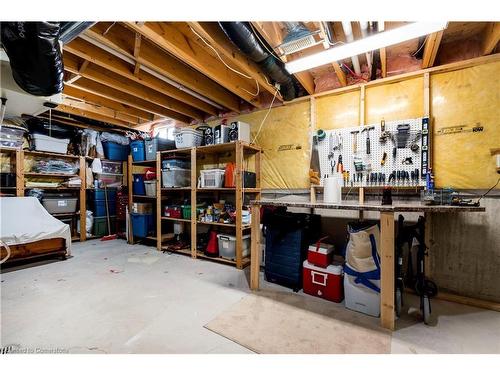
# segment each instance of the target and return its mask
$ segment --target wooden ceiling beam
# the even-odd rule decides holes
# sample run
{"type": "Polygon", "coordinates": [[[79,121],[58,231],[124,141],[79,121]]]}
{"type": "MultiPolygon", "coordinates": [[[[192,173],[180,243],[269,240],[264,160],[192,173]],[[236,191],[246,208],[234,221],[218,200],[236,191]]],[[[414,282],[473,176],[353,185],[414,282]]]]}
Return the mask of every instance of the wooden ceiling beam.
{"type": "MultiPolygon", "coordinates": [[[[384,47],[379,49],[379,54],[381,62],[381,75],[384,79],[387,75],[387,57],[386,48],[384,47]]],[[[385,22],[383,21],[379,21],[378,24],[378,32],[383,32],[385,29],[385,22]]]]}
{"type": "Polygon", "coordinates": [[[112,100],[137,108],[144,111],[156,114],[162,117],[166,117],[174,119],[187,124],[191,123],[191,118],[172,111],[143,99],[137,97],[109,87],[84,77],[82,78],[72,85],[80,89],[106,98],[112,100]]]}
{"type": "Polygon", "coordinates": [[[143,24],[138,24],[134,22],[128,22],[126,25],[164,50],[173,55],[249,103],[257,107],[261,106],[259,97],[257,84],[255,80],[244,77],[230,69],[213,54],[208,52],[206,48],[201,47],[198,43],[194,42],[195,35],[186,23],[181,22],[177,23],[169,22],[147,22],[143,24]]]}
{"type": "MultiPolygon", "coordinates": [[[[347,85],[347,78],[345,72],[341,69],[340,65],[337,61],[333,61],[332,65],[339,81],[342,87],[348,86],[347,85]]],[[[323,38],[323,49],[327,49],[331,48],[330,42],[329,42],[326,29],[325,30],[325,26],[323,22],[319,22],[318,25],[320,32],[321,38],[323,38]]]]}
{"type": "Polygon", "coordinates": [[[130,127],[133,125],[124,121],[91,112],[63,104],[59,104],[55,109],[58,111],[70,114],[76,115],[95,120],[110,124],[116,125],[124,127],[130,127]]]}
{"type": "MultiPolygon", "coordinates": [[[[275,47],[281,43],[282,38],[280,30],[276,28],[273,22],[251,22],[254,29],[273,49],[273,50],[276,55],[276,51],[275,47]]],[[[309,71],[304,71],[293,74],[295,77],[304,88],[308,94],[315,94],[315,86],[314,79],[312,75],[309,71]]],[[[284,62],[286,62],[286,58],[282,56],[279,58],[284,62]]]]}
{"type": "MultiPolygon", "coordinates": [[[[185,64],[176,58],[163,51],[148,41],[144,40],[141,43],[141,51],[137,61],[141,64],[207,98],[224,107],[236,112],[240,112],[240,99],[235,95],[225,89],[198,71],[185,64]]],[[[98,23],[93,27],[85,31],[85,35],[130,58],[133,58],[133,47],[128,45],[128,39],[132,36],[133,32],[119,24],[113,27],[106,35],[101,35],[104,31],[103,26],[98,23]]]]}
{"type": "MultiPolygon", "coordinates": [[[[241,70],[259,82],[260,87],[264,89],[274,96],[276,88],[266,80],[265,75],[256,64],[244,55],[227,37],[219,26],[217,22],[188,22],[187,24],[202,38],[218,51],[229,64],[229,65],[241,70]]],[[[202,40],[198,40],[201,46],[206,46],[202,40]]],[[[278,100],[281,96],[278,93],[278,100]]]]}
{"type": "Polygon", "coordinates": [[[493,52],[500,39],[500,22],[490,22],[486,27],[484,33],[482,43],[482,54],[487,55],[493,52]]]}
{"type": "Polygon", "coordinates": [[[87,111],[93,113],[102,115],[107,117],[126,122],[132,124],[136,124],[140,123],[140,118],[121,113],[110,108],[100,106],[95,104],[89,103],[83,101],[65,97],[62,104],[73,108],[87,111]]]}
{"type": "Polygon", "coordinates": [[[178,100],[199,110],[212,115],[217,115],[218,111],[215,107],[144,71],[140,70],[135,74],[131,74],[131,64],[102,49],[95,46],[91,43],[80,38],[77,38],[70,43],[64,46],[64,50],[69,52],[74,55],[92,62],[92,63],[136,82],[146,87],[153,89],[170,97],[178,100]]]}
{"type": "Polygon", "coordinates": [[[133,117],[137,118],[136,122],[140,122],[141,119],[147,121],[151,121],[155,118],[153,114],[110,99],[94,94],[85,91],[73,86],[66,85],[64,88],[63,94],[68,97],[84,101],[88,103],[94,104],[98,106],[110,108],[120,113],[126,114],[133,117]]]}
{"type": "MultiPolygon", "coordinates": [[[[203,120],[204,116],[202,112],[195,109],[177,100],[161,94],[154,90],[148,88],[96,65],[91,64],[81,75],[86,78],[90,79],[112,88],[148,101],[157,105],[186,116],[199,120],[203,120]]],[[[73,61],[74,57],[66,53],[64,56],[65,69],[72,72],[73,61]]]]}
{"type": "Polygon", "coordinates": [[[443,34],[443,30],[441,31],[430,34],[426,37],[422,61],[422,69],[428,68],[433,66],[436,58],[443,34]]]}

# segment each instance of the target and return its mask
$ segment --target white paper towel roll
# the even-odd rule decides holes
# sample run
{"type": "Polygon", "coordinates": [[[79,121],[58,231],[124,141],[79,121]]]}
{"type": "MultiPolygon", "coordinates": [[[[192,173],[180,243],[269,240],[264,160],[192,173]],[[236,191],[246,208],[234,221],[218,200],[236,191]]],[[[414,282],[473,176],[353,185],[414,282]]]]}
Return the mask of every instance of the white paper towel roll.
{"type": "Polygon", "coordinates": [[[328,177],[324,179],[324,190],[323,201],[326,203],[341,203],[342,185],[342,181],[343,183],[342,177],[328,177]]]}

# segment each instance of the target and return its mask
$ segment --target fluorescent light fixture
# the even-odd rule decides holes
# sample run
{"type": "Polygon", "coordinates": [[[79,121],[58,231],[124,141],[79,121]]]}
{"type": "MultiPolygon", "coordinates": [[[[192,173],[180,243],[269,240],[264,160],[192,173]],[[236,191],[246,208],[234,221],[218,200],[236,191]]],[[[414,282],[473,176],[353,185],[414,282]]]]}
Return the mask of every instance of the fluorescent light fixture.
{"type": "Polygon", "coordinates": [[[289,73],[294,73],[306,70],[355,56],[381,48],[386,47],[400,43],[442,30],[446,28],[448,22],[415,22],[393,29],[386,31],[364,38],[308,56],[291,61],[285,64],[285,67],[289,73]]]}

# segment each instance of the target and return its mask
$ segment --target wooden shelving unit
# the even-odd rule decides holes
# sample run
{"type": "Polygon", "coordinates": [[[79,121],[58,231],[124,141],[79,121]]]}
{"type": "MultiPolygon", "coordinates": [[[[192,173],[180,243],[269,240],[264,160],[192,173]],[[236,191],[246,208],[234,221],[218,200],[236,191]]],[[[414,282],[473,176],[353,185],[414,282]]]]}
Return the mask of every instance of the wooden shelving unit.
{"type": "MultiPolygon", "coordinates": [[[[85,157],[47,152],[22,150],[20,149],[1,147],[0,152],[10,154],[11,158],[11,165],[15,164],[16,172],[16,187],[11,189],[16,189],[16,196],[21,197],[25,196],[25,190],[35,188],[25,186],[25,177],[47,177],[65,179],[65,178],[78,177],[82,180],[80,187],[67,187],[63,186],[53,187],[39,187],[44,190],[65,191],[79,191],[80,219],[80,236],[77,238],[81,241],[86,241],[86,188],[85,190],[86,168],[85,157]],[[52,158],[66,159],[78,161],[79,167],[79,174],[50,173],[30,172],[25,172],[25,161],[27,156],[42,158],[52,158]]],[[[62,215],[54,215],[55,217],[60,216],[69,216],[72,214],[66,214],[62,215]]]]}
{"type": "MultiPolygon", "coordinates": [[[[242,224],[242,211],[244,194],[254,194],[254,199],[261,199],[261,176],[260,172],[261,158],[261,148],[238,141],[224,144],[162,151],[157,153],[156,168],[158,176],[157,181],[156,208],[156,233],[162,233],[162,222],[180,222],[190,224],[191,240],[190,249],[168,250],[174,253],[189,255],[193,258],[199,258],[235,266],[240,269],[246,267],[250,262],[250,256],[243,258],[242,239],[244,232],[250,229],[252,225],[242,224]],[[236,237],[236,259],[232,260],[219,257],[210,257],[197,250],[197,225],[232,229],[236,237]],[[236,222],[232,224],[212,222],[204,222],[198,221],[196,207],[198,194],[209,193],[218,198],[220,194],[234,195],[236,210],[236,222]],[[235,188],[198,188],[197,184],[199,171],[207,154],[218,164],[220,157],[235,163],[235,188]],[[191,186],[179,188],[161,188],[161,164],[164,157],[175,155],[189,156],[191,163],[191,186]],[[162,216],[162,198],[181,193],[185,195],[190,192],[191,212],[191,219],[179,219],[162,216]],[[256,175],[256,188],[243,188],[243,175],[245,159],[254,155],[254,167],[256,175]]],[[[166,250],[161,238],[163,236],[156,236],[157,250],[166,250]]],[[[129,171],[133,165],[144,164],[142,163],[133,163],[129,156],[129,171]]],[[[132,175],[130,171],[127,177],[131,185],[132,175]]],[[[130,203],[134,196],[130,195],[130,203]]]]}

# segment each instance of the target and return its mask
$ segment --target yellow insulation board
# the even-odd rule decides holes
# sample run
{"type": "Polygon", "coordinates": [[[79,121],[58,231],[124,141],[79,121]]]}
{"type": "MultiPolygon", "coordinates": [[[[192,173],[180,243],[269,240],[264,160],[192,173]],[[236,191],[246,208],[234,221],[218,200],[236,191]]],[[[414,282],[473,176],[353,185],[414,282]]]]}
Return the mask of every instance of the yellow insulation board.
{"type": "MultiPolygon", "coordinates": [[[[500,118],[499,85],[500,61],[449,72],[431,74],[431,110],[433,138],[433,165],[437,187],[449,186],[464,189],[484,189],[492,186],[499,176],[495,172],[495,160],[490,154],[490,148],[500,148],[500,118]],[[468,131],[439,135],[443,128],[463,126],[468,131]],[[483,127],[483,132],[471,132],[472,128],[479,125],[483,127]]],[[[309,188],[308,174],[310,155],[310,100],[273,108],[262,128],[256,143],[264,149],[262,168],[263,188],[274,189],[309,188]]],[[[365,124],[402,119],[422,117],[424,108],[423,76],[378,86],[366,86],[365,99],[365,124]]],[[[331,129],[359,125],[360,90],[316,98],[316,129],[331,129]]],[[[233,118],[251,124],[253,139],[267,111],[262,111],[241,115],[233,118]]],[[[217,125],[216,120],[209,125],[217,125]]]]}
{"type": "Polygon", "coordinates": [[[470,189],[486,189],[494,185],[499,176],[495,171],[495,158],[489,154],[491,148],[500,148],[500,61],[450,72],[431,75],[431,114],[434,120],[433,125],[434,142],[433,169],[435,170],[436,186],[440,187],[451,186],[455,188],[470,189]],[[483,131],[472,132],[474,127],[482,127],[483,131]],[[456,132],[460,127],[465,131],[456,132]]]}

